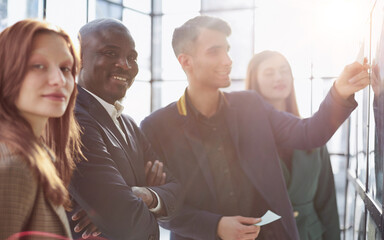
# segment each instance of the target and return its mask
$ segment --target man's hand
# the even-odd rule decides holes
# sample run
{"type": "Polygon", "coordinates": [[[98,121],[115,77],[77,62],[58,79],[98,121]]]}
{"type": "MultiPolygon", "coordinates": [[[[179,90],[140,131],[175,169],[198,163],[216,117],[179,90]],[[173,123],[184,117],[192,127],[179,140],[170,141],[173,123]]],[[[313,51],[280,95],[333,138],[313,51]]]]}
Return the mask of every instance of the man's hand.
{"type": "Polygon", "coordinates": [[[153,164],[151,161],[148,161],[145,167],[145,173],[146,179],[148,186],[157,186],[165,184],[166,177],[166,173],[164,172],[163,171],[163,163],[158,160],[155,160],[153,164]]]}
{"type": "Polygon", "coordinates": [[[77,211],[72,217],[73,222],[74,221],[78,221],[77,225],[75,226],[74,231],[77,233],[84,231],[81,238],[86,239],[91,236],[95,237],[100,235],[101,233],[96,226],[92,223],[90,219],[84,210],[80,209],[82,210],[77,211]]]}
{"type": "Polygon", "coordinates": [[[132,186],[132,191],[137,197],[142,199],[149,209],[156,207],[158,203],[156,197],[150,190],[145,187],[138,187],[134,186],[133,188],[132,186]]]}
{"type": "Polygon", "coordinates": [[[222,217],[219,222],[218,227],[218,236],[223,240],[254,240],[258,235],[260,231],[260,226],[252,225],[261,221],[261,218],[254,218],[238,216],[234,216],[232,217],[222,217]]]}
{"type": "Polygon", "coordinates": [[[369,66],[367,63],[367,59],[364,59],[364,63],[362,66],[359,62],[355,62],[346,66],[343,71],[340,75],[335,82],[335,88],[338,94],[344,99],[348,99],[351,95],[360,90],[366,87],[369,83],[369,79],[368,70],[369,66]]]}

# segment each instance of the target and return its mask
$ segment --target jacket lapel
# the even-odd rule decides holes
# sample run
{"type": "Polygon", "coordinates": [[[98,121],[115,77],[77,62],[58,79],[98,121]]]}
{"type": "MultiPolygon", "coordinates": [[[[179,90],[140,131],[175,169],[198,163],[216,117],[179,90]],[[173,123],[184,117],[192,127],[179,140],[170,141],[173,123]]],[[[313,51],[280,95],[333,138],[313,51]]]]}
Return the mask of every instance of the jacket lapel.
{"type": "MultiPolygon", "coordinates": [[[[260,187],[262,183],[259,178],[262,174],[256,174],[253,170],[255,165],[258,169],[258,167],[256,162],[249,162],[247,153],[241,152],[239,150],[240,146],[239,137],[239,128],[246,128],[246,126],[241,126],[241,123],[239,123],[238,114],[238,110],[234,107],[232,107],[230,103],[230,99],[224,95],[226,101],[228,106],[226,113],[226,122],[229,129],[229,133],[231,137],[236,153],[237,159],[243,171],[247,176],[252,183],[255,188],[264,199],[268,200],[262,187],[260,187]]],[[[256,159],[251,160],[256,161],[256,159]]],[[[264,176],[267,177],[269,176],[264,176]]]]}
{"type": "MultiPolygon", "coordinates": [[[[115,141],[115,144],[119,145],[124,152],[131,167],[136,180],[136,181],[140,180],[137,178],[136,167],[138,165],[131,162],[135,160],[133,158],[128,150],[130,148],[115,124],[111,118],[108,113],[100,103],[91,95],[79,86],[78,87],[79,93],[77,99],[78,104],[81,104],[84,109],[87,109],[88,113],[99,123],[101,127],[107,131],[112,135],[114,139],[110,139],[115,141]]],[[[127,136],[127,141],[130,141],[130,145],[135,146],[134,142],[129,140],[131,140],[131,136],[127,136]]],[[[124,125],[123,123],[124,131],[128,133],[125,123],[124,125]]]]}
{"type": "Polygon", "coordinates": [[[134,173],[138,184],[145,185],[146,183],[145,174],[135,174],[136,173],[143,173],[145,172],[144,165],[139,159],[137,155],[136,156],[132,156],[133,153],[138,153],[140,148],[136,145],[138,144],[135,140],[131,133],[130,128],[133,132],[133,128],[123,115],[121,117],[122,121],[120,121],[121,124],[126,137],[127,142],[123,141],[128,144],[127,146],[130,150],[129,152],[125,151],[128,156],[129,154],[130,163],[134,173]]]}
{"type": "Polygon", "coordinates": [[[52,209],[56,214],[62,224],[64,229],[67,236],[71,236],[71,232],[67,216],[63,207],[62,206],[58,206],[54,205],[51,201],[47,200],[52,209]]]}

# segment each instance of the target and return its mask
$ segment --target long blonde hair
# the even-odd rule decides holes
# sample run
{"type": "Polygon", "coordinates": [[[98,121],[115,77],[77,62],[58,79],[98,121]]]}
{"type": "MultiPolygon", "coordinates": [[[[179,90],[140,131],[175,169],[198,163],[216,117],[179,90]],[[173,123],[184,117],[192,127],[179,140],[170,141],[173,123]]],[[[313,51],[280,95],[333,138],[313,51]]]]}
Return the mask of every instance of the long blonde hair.
{"type": "Polygon", "coordinates": [[[33,41],[36,36],[41,33],[51,33],[56,34],[65,40],[72,55],[74,60],[74,65],[72,69],[73,80],[77,76],[79,60],[69,36],[61,29],[46,22],[28,19],[20,21],[0,32],[0,141],[6,144],[14,151],[24,156],[28,164],[44,190],[45,196],[55,204],[60,205],[70,206],[69,195],[67,189],[75,165],[74,160],[78,158],[82,154],[80,148],[80,138],[79,127],[74,117],[73,111],[77,92],[76,83],[73,91],[70,97],[67,108],[63,116],[58,118],[50,118],[46,126],[43,136],[39,139],[33,133],[31,125],[21,116],[15,104],[15,102],[20,92],[21,86],[27,71],[27,64],[31,54],[33,41]],[[55,162],[52,165],[52,157],[49,155],[54,155],[55,162]]]}

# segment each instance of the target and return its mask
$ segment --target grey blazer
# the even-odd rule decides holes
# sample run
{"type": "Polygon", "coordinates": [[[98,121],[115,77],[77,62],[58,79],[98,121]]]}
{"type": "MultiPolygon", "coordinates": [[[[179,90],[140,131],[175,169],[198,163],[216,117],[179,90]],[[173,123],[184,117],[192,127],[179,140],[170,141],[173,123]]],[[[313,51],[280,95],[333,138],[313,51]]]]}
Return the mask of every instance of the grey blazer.
{"type": "MultiPolygon", "coordinates": [[[[63,206],[56,206],[46,199],[44,193],[42,186],[38,182],[23,157],[10,151],[10,150],[4,143],[0,143],[0,240],[6,239],[15,233],[30,231],[37,231],[55,234],[71,238],[69,226],[63,206]]],[[[40,236],[26,238],[29,239],[42,239],[40,236]]]]}

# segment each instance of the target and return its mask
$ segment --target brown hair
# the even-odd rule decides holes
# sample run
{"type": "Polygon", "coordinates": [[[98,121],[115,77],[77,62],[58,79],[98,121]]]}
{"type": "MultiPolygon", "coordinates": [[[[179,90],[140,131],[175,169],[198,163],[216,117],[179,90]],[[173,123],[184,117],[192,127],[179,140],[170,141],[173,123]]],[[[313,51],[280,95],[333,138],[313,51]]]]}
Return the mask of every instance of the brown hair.
{"type": "Polygon", "coordinates": [[[69,207],[70,205],[69,195],[67,189],[75,165],[74,160],[78,158],[82,154],[80,148],[80,138],[79,127],[74,117],[73,111],[77,92],[76,82],[65,113],[60,118],[49,118],[43,136],[39,139],[33,133],[31,125],[21,116],[15,104],[27,71],[27,65],[31,54],[33,41],[38,34],[45,33],[51,33],[56,34],[63,38],[67,43],[69,49],[74,60],[74,65],[71,72],[74,80],[77,74],[79,61],[73,45],[68,35],[61,29],[46,22],[42,21],[27,19],[18,22],[4,30],[0,35],[0,141],[6,144],[14,151],[23,155],[39,182],[43,187],[46,197],[51,200],[54,204],[69,207]],[[53,165],[50,154],[54,154],[56,158],[53,165]]]}
{"type": "Polygon", "coordinates": [[[185,53],[187,50],[192,48],[194,43],[198,37],[200,33],[201,29],[205,28],[206,29],[215,30],[225,34],[228,37],[231,33],[231,29],[228,23],[221,19],[216,17],[208,16],[198,16],[189,20],[179,27],[174,30],[172,41],[172,47],[177,58],[180,53],[185,53]]]}
{"type": "MultiPolygon", "coordinates": [[[[289,70],[293,80],[292,72],[291,68],[286,58],[280,53],[279,52],[266,50],[267,51],[264,51],[254,55],[250,61],[248,65],[246,77],[245,82],[245,86],[247,90],[253,90],[261,94],[258,83],[258,81],[257,77],[259,65],[264,61],[272,57],[277,56],[281,56],[287,63],[289,67],[289,70]]],[[[300,117],[299,111],[298,110],[296,98],[295,93],[293,86],[292,85],[291,92],[289,95],[286,100],[286,111],[300,117]]]]}

